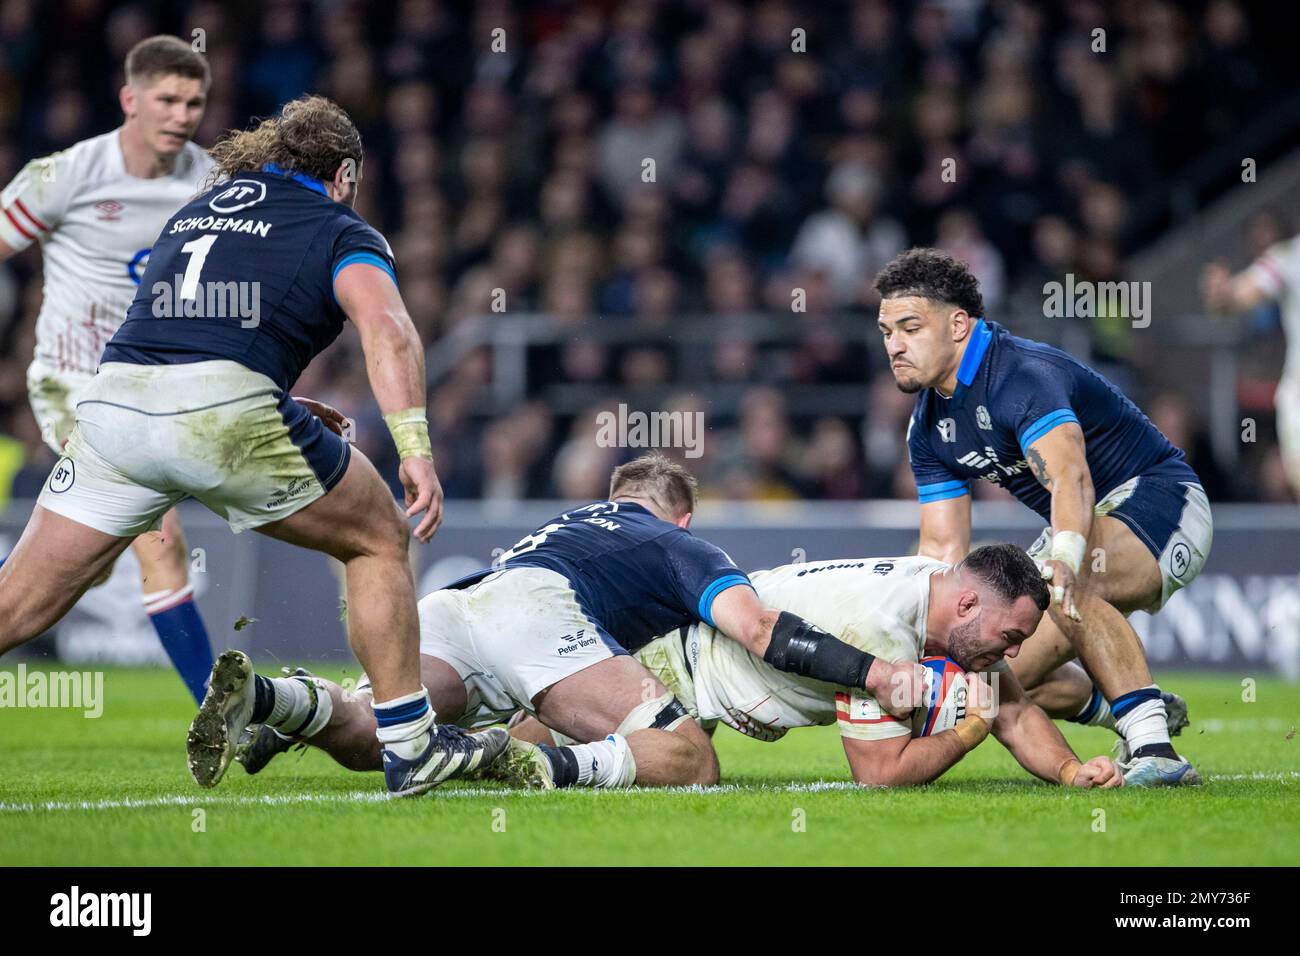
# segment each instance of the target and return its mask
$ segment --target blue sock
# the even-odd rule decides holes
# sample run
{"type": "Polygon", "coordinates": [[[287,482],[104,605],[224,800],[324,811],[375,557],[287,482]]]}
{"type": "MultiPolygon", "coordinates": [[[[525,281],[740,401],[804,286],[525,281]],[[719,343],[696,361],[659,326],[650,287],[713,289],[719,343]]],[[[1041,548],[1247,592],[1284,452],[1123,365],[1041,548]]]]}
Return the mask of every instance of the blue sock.
{"type": "MultiPolygon", "coordinates": [[[[192,597],[188,594],[180,602],[162,610],[152,611],[149,616],[165,651],[196,701],[201,703],[206,693],[206,685],[214,663],[214,659],[208,635],[192,597]]],[[[156,607],[168,603],[164,601],[146,602],[156,607]]]]}

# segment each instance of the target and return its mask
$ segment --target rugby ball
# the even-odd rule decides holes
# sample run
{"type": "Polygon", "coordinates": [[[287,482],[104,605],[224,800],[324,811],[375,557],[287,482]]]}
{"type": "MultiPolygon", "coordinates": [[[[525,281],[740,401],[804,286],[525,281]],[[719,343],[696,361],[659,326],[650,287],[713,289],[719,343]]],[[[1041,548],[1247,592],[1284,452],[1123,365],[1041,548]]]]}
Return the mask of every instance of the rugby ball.
{"type": "Polygon", "coordinates": [[[913,713],[912,737],[920,737],[934,735],[953,728],[966,714],[968,688],[963,669],[954,661],[945,657],[934,656],[921,659],[920,664],[926,669],[925,680],[925,705],[917,708],[913,713]]]}

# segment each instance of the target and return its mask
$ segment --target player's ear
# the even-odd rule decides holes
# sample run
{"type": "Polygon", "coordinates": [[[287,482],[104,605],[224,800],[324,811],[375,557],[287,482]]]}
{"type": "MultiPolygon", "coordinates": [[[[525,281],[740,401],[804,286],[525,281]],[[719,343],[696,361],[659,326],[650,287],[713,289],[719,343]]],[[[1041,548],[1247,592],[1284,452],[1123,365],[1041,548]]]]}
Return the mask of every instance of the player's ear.
{"type": "Polygon", "coordinates": [[[970,315],[963,309],[958,309],[950,314],[950,325],[954,342],[960,342],[966,339],[973,327],[974,323],[970,315]]]}
{"type": "Polygon", "coordinates": [[[684,530],[688,529],[692,518],[693,514],[688,512],[683,515],[678,517],[673,523],[684,530]]]}
{"type": "Polygon", "coordinates": [[[335,172],[331,185],[331,198],[350,206],[354,205],[358,178],[358,169],[354,160],[349,158],[343,161],[335,172]]]}
{"type": "Polygon", "coordinates": [[[958,611],[959,617],[965,617],[978,612],[980,604],[978,592],[972,589],[967,589],[960,592],[958,596],[958,611]]]}
{"type": "Polygon", "coordinates": [[[136,90],[128,83],[122,86],[119,92],[119,101],[124,116],[130,118],[136,113],[136,90]]]}

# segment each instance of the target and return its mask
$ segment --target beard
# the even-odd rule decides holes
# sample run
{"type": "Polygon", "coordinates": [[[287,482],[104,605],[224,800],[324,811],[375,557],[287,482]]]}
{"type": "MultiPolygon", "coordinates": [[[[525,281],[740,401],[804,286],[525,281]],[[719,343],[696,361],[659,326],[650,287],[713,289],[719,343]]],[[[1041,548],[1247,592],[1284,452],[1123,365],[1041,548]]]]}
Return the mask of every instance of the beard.
{"type": "Polygon", "coordinates": [[[913,367],[911,376],[906,378],[900,378],[897,372],[892,369],[896,386],[899,390],[905,394],[914,394],[925,388],[919,377],[918,371],[913,367]]]}
{"type": "Polygon", "coordinates": [[[953,629],[948,636],[947,649],[947,655],[967,671],[975,670],[973,663],[983,652],[979,645],[979,621],[975,619],[953,629]]]}

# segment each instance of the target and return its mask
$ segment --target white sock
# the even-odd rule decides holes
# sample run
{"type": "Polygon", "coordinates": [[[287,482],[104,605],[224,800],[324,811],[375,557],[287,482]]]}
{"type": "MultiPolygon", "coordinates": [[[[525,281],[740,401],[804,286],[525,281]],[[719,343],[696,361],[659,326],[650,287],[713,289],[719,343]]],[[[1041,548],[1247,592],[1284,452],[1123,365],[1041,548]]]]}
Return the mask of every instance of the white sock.
{"type": "Polygon", "coordinates": [[[1109,704],[1101,694],[1098,689],[1094,687],[1090,699],[1070,721],[1090,726],[1100,726],[1118,733],[1116,722],[1109,704]]]}
{"type": "MultiPolygon", "coordinates": [[[[1118,731],[1126,740],[1131,751],[1136,751],[1142,747],[1152,744],[1171,744],[1168,729],[1166,708],[1163,700],[1158,697],[1144,700],[1128,709],[1116,722],[1118,731]]],[[[1159,690],[1156,685],[1152,684],[1147,687],[1159,690]]]]}
{"type": "Polygon", "coordinates": [[[309,737],[315,735],[327,725],[332,715],[332,699],[324,686],[313,677],[267,678],[274,690],[274,702],[272,712],[262,723],[290,737],[309,737]]]}
{"type": "Polygon", "coordinates": [[[619,788],[631,786],[635,780],[636,772],[635,761],[625,738],[618,734],[611,734],[605,740],[568,746],[568,750],[578,762],[578,781],[576,785],[597,788],[619,788]]]}
{"type": "Polygon", "coordinates": [[[420,691],[384,702],[372,701],[372,707],[377,719],[377,736],[384,747],[403,759],[412,760],[420,756],[428,745],[430,731],[435,725],[435,714],[429,703],[427,689],[422,687],[420,691]]]}

